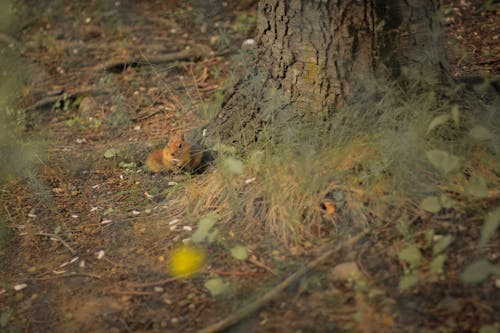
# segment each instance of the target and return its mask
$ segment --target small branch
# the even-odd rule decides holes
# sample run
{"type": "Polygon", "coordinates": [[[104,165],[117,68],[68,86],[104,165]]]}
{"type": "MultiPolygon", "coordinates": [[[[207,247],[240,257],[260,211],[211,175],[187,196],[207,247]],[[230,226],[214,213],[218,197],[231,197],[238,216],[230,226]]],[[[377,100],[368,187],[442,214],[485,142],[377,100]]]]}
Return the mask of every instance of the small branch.
{"type": "Polygon", "coordinates": [[[134,121],[142,121],[147,119],[161,112],[163,112],[163,110],[159,109],[157,109],[150,112],[133,118],[134,121]]]}
{"type": "Polygon", "coordinates": [[[145,288],[159,286],[167,284],[174,281],[176,281],[182,279],[178,277],[173,277],[169,278],[157,281],[146,283],[128,283],[127,286],[131,288],[145,288]]]}
{"type": "Polygon", "coordinates": [[[103,71],[115,73],[122,72],[127,67],[135,67],[142,64],[147,65],[154,65],[166,63],[174,61],[185,60],[194,60],[206,57],[211,54],[212,50],[208,47],[203,45],[194,45],[193,47],[176,52],[160,55],[139,58],[133,57],[122,59],[113,59],[93,67],[92,70],[98,72],[103,71]]]}
{"type": "Polygon", "coordinates": [[[57,235],[43,232],[40,232],[35,234],[35,235],[40,236],[44,236],[58,241],[71,252],[72,255],[76,255],[77,253],[77,251],[72,248],[68,243],[58,236],[57,235]]]}
{"type": "Polygon", "coordinates": [[[159,294],[159,292],[149,291],[139,291],[121,290],[112,290],[110,293],[117,295],[134,296],[147,296],[152,295],[159,294]]]}
{"type": "Polygon", "coordinates": [[[72,272],[72,273],[60,275],[56,275],[39,278],[33,278],[29,280],[38,281],[42,281],[55,279],[62,278],[81,277],[88,277],[96,279],[100,279],[102,278],[98,275],[90,273],[82,273],[72,272]]]}
{"type": "Polygon", "coordinates": [[[221,331],[235,324],[274,299],[285,289],[297,281],[305,274],[328,258],[333,254],[341,249],[341,248],[351,246],[368,233],[368,231],[364,230],[355,236],[344,242],[334,247],[328,245],[325,249],[322,254],[315,259],[309,262],[308,264],[291,275],[282,282],[262,296],[261,298],[249,304],[235,313],[212,325],[198,331],[198,333],[212,333],[221,331]]]}
{"type": "Polygon", "coordinates": [[[261,274],[257,272],[253,272],[235,271],[231,272],[214,270],[209,272],[208,273],[212,275],[231,276],[257,276],[261,274]]]}
{"type": "Polygon", "coordinates": [[[258,260],[253,258],[249,258],[248,261],[254,265],[267,271],[276,276],[278,276],[278,273],[277,273],[272,269],[263,263],[259,261],[258,260]]]}
{"type": "MultiPolygon", "coordinates": [[[[109,91],[104,90],[91,87],[87,87],[79,89],[70,92],[66,92],[68,99],[75,99],[79,96],[84,95],[92,95],[92,96],[109,94],[109,91]]],[[[35,103],[25,108],[28,111],[35,110],[41,108],[51,106],[57,102],[62,98],[64,92],[60,92],[62,93],[58,95],[53,95],[47,96],[43,98],[35,103]]]]}

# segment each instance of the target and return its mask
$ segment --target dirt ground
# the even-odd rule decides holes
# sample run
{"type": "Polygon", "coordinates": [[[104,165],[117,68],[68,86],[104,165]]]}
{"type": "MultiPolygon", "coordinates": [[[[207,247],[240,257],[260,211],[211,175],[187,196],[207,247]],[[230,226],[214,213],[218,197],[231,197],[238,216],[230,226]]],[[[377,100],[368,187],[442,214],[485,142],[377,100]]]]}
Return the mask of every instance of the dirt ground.
{"type": "MultiPolygon", "coordinates": [[[[208,327],[262,298],[293,273],[322,254],[321,245],[309,243],[298,249],[283,248],[263,227],[243,221],[228,221],[221,232],[225,242],[208,245],[206,269],[190,279],[173,279],[166,266],[170,253],[182,240],[191,237],[200,219],[193,204],[185,201],[186,187],[193,188],[204,182],[206,175],[153,175],[143,170],[147,153],[163,145],[171,130],[198,128],[213,110],[212,103],[235,74],[232,66],[244,40],[252,36],[257,1],[150,1],[59,1],[47,6],[27,0],[29,17],[19,36],[19,49],[30,77],[21,102],[26,109],[29,131],[43,140],[45,155],[35,178],[13,182],[2,191],[2,206],[12,232],[7,246],[0,248],[0,332],[192,332],[208,327]],[[203,284],[211,277],[222,277],[233,285],[232,291],[214,298],[203,284]],[[228,246],[243,242],[251,252],[250,260],[237,261],[228,254],[228,246]]],[[[404,293],[397,290],[398,281],[404,271],[397,254],[404,241],[390,224],[374,226],[352,251],[350,243],[331,254],[300,279],[284,286],[271,301],[254,310],[226,331],[237,332],[478,332],[481,325],[498,323],[485,332],[498,332],[499,298],[498,279],[465,287],[458,277],[464,265],[475,254],[473,245],[479,236],[482,221],[471,219],[467,209],[433,219],[427,215],[418,217],[421,229],[431,226],[436,230],[453,230],[456,239],[450,248],[455,257],[446,268],[445,275],[404,293]],[[355,264],[354,279],[332,277],[345,267],[340,263],[355,264]]],[[[446,33],[453,74],[500,73],[500,24],[497,11],[480,11],[480,1],[452,1],[446,33]]],[[[482,253],[498,263],[498,244],[482,253]]],[[[498,194],[485,204],[494,208],[499,202],[498,194]]]]}

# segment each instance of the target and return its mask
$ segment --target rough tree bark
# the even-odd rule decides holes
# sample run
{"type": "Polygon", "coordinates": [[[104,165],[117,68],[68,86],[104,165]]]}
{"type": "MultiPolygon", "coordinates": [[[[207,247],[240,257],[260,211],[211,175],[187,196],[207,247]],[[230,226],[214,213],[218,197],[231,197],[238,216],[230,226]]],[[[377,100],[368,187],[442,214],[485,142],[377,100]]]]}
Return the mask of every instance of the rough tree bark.
{"type": "Polygon", "coordinates": [[[383,75],[397,79],[404,67],[419,68],[424,66],[433,68],[435,72],[446,72],[444,49],[441,44],[439,24],[435,18],[438,0],[364,0],[352,1],[330,0],[261,0],[258,7],[258,18],[255,60],[247,75],[241,78],[232,91],[226,98],[216,121],[223,141],[240,141],[244,137],[246,142],[258,139],[258,135],[263,126],[273,121],[282,123],[303,117],[308,112],[321,117],[327,116],[350,98],[354,81],[362,75],[383,75]]]}

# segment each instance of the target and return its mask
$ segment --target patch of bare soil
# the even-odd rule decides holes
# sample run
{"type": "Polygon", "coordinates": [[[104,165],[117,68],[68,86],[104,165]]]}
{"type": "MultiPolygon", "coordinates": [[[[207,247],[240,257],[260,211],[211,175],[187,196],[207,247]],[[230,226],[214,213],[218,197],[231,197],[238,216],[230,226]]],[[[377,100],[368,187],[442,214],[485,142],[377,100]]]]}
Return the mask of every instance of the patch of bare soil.
{"type": "MultiPolygon", "coordinates": [[[[256,1],[65,1],[52,4],[32,2],[33,17],[19,37],[20,50],[33,77],[21,103],[28,110],[31,129],[47,141],[47,155],[36,178],[12,184],[3,195],[5,212],[15,233],[0,251],[0,332],[193,332],[228,318],[238,310],[247,307],[327,250],[310,243],[294,252],[280,248],[262,227],[228,223],[223,234],[228,243],[238,243],[242,236],[253,253],[252,260],[236,262],[219,243],[208,246],[207,269],[202,275],[191,279],[175,279],[169,275],[166,262],[175,245],[192,236],[199,220],[179,193],[186,189],[171,182],[195,185],[203,182],[203,176],[179,175],[167,177],[145,173],[143,163],[148,153],[163,145],[171,129],[196,129],[210,114],[209,101],[224,85],[230,73],[230,57],[238,52],[242,41],[252,33],[249,17],[255,15],[256,1]],[[203,284],[210,277],[223,277],[239,287],[228,296],[219,298],[211,296],[203,284]]],[[[463,266],[475,252],[470,244],[479,237],[481,221],[467,221],[469,212],[465,209],[434,219],[427,215],[415,217],[416,228],[453,231],[455,238],[451,252],[456,256],[446,268],[447,279],[435,280],[412,292],[399,293],[397,285],[405,269],[397,258],[404,242],[393,225],[382,224],[360,239],[355,252],[348,246],[340,247],[278,290],[271,300],[236,320],[231,332],[395,332],[476,331],[480,324],[494,322],[499,314],[498,289],[493,282],[464,289],[458,277],[463,266]]],[[[450,56],[456,74],[482,71],[499,72],[498,20],[497,11],[478,11],[479,1],[450,1],[452,12],[448,34],[449,40],[470,52],[468,56],[450,56]]],[[[487,253],[498,253],[498,246],[487,253]]]]}

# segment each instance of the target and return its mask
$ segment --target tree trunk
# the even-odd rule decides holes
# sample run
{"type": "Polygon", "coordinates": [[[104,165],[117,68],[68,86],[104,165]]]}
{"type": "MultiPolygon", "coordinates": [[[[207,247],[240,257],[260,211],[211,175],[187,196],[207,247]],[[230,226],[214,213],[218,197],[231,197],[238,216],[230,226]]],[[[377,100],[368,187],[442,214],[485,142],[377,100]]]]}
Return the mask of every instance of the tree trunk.
{"type": "Polygon", "coordinates": [[[254,63],[246,76],[242,78],[225,100],[216,121],[222,140],[236,142],[257,140],[263,127],[270,123],[282,124],[311,114],[315,117],[327,117],[351,97],[355,81],[376,75],[399,79],[402,72],[409,68],[423,72],[425,68],[431,68],[430,73],[443,73],[446,68],[444,53],[440,38],[440,27],[435,17],[437,5],[435,0],[415,0],[410,2],[402,0],[369,0],[357,1],[323,0],[261,0],[258,7],[257,46],[254,63]]]}

